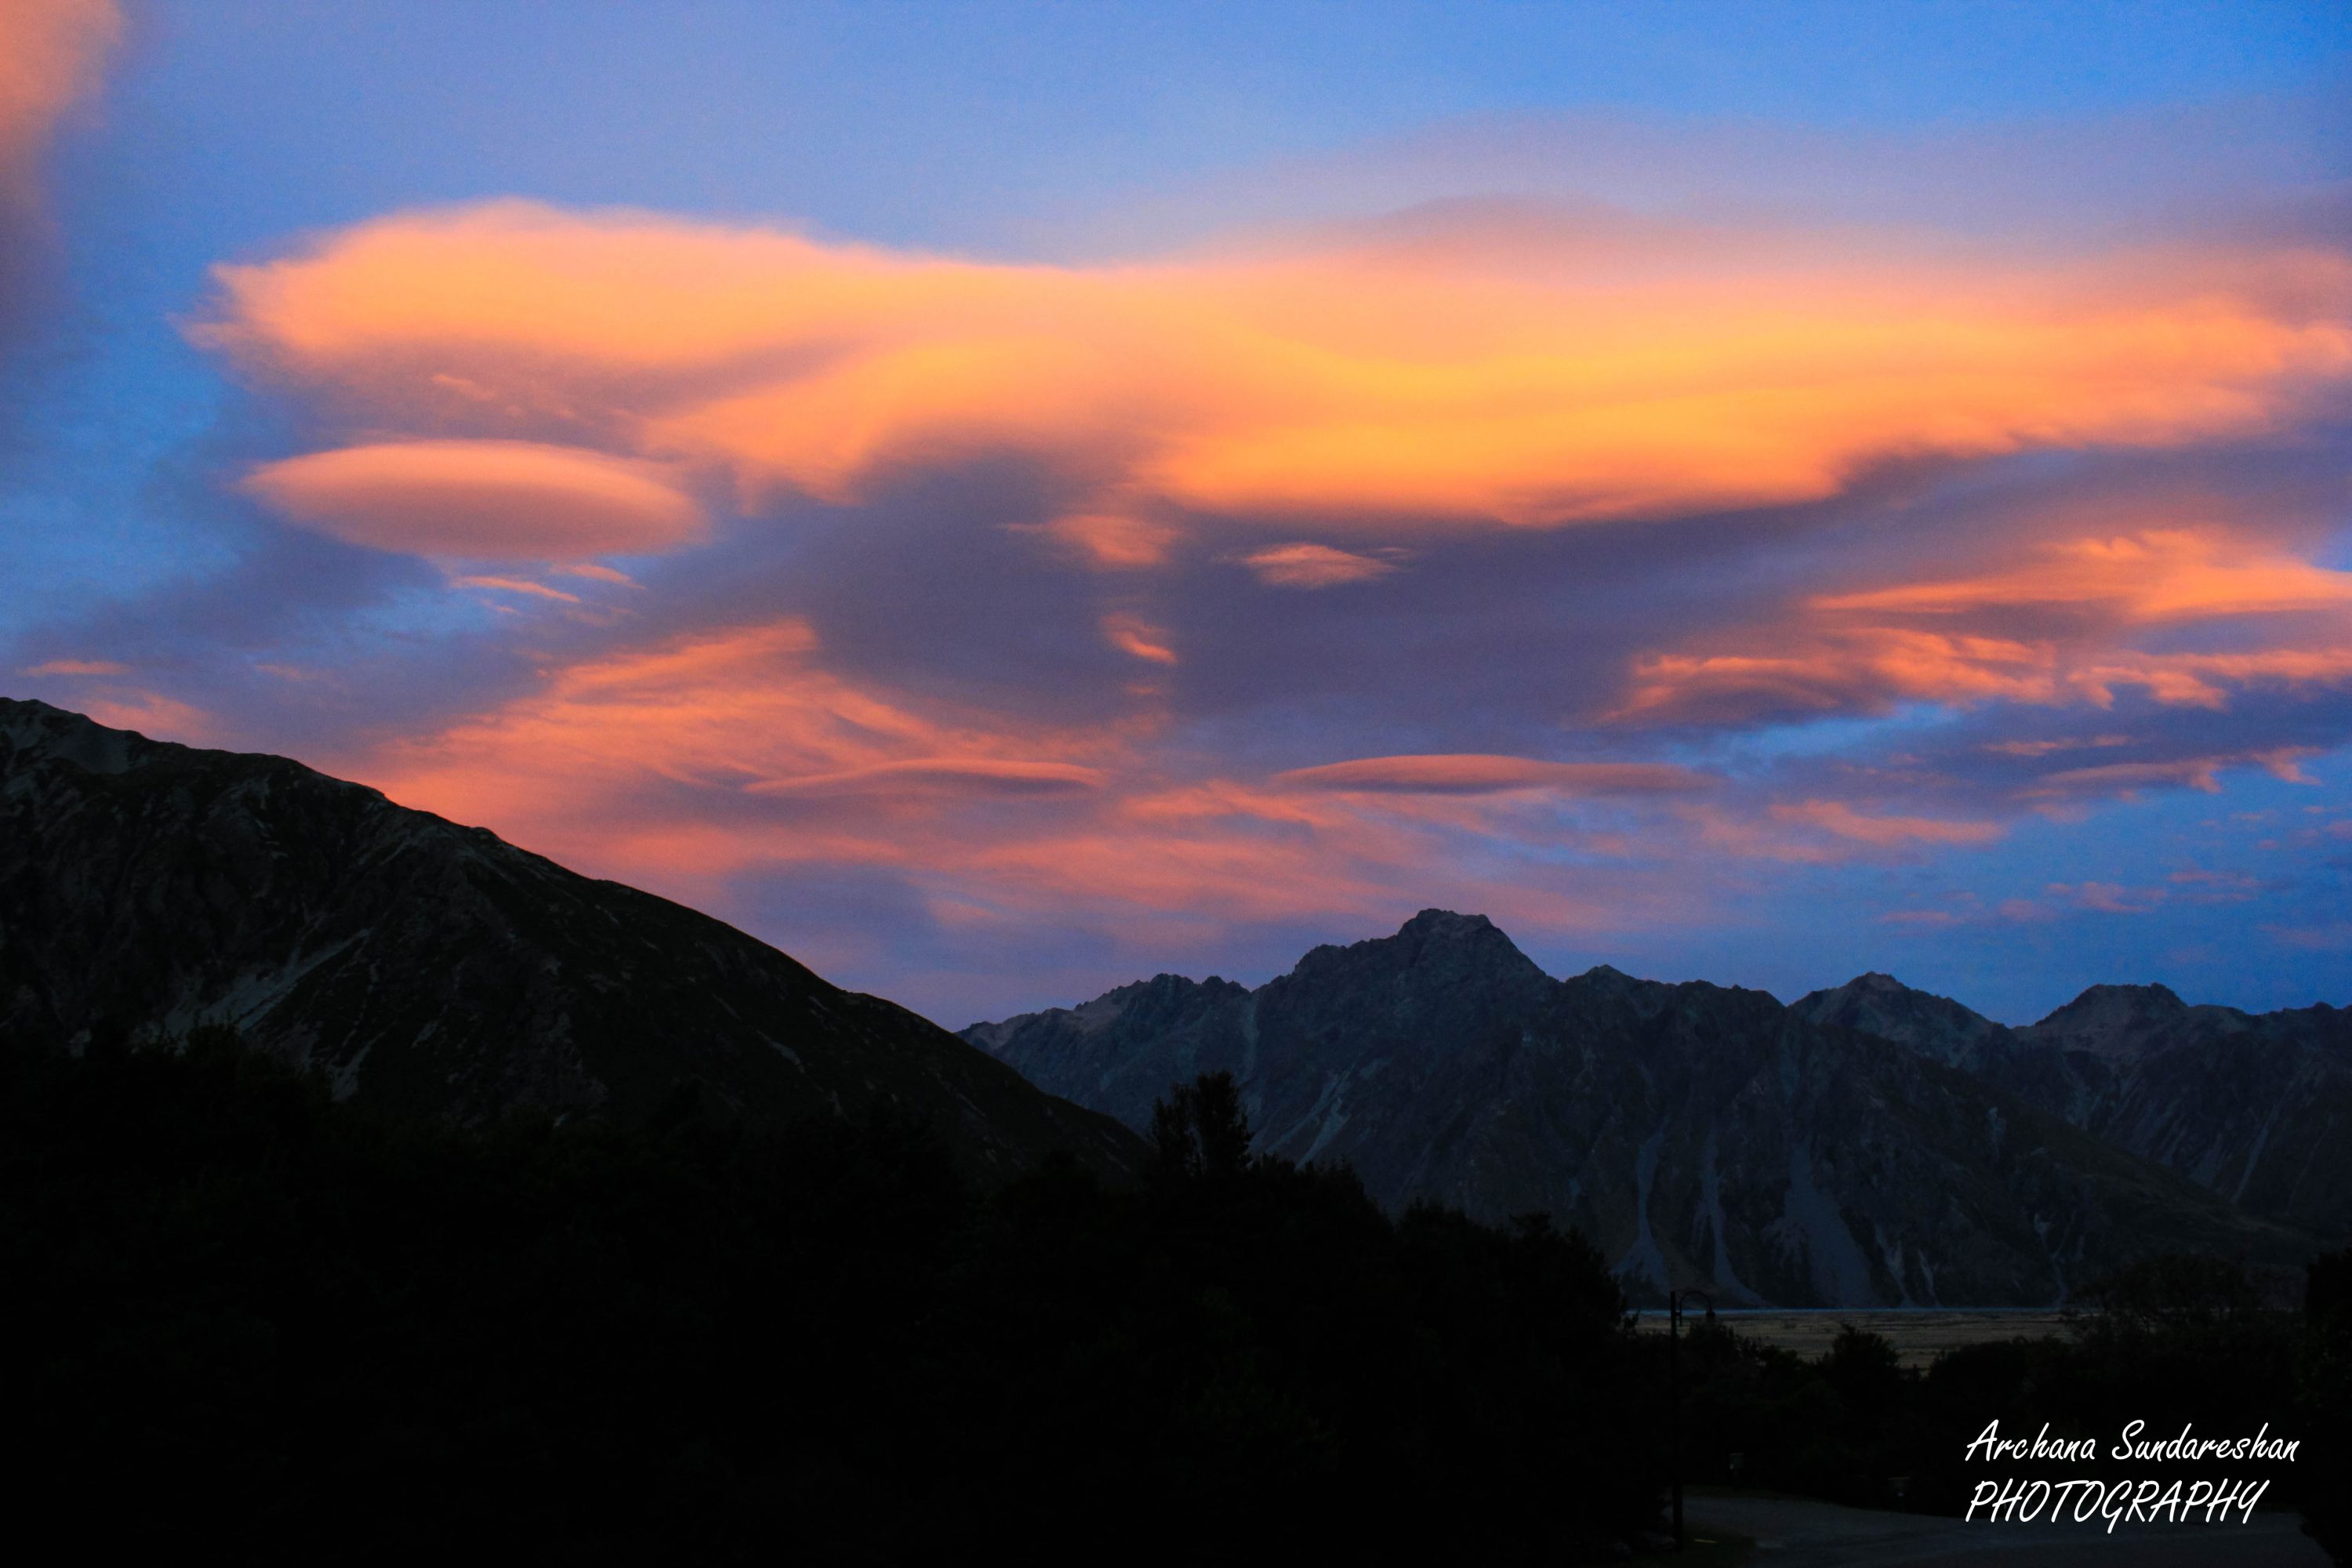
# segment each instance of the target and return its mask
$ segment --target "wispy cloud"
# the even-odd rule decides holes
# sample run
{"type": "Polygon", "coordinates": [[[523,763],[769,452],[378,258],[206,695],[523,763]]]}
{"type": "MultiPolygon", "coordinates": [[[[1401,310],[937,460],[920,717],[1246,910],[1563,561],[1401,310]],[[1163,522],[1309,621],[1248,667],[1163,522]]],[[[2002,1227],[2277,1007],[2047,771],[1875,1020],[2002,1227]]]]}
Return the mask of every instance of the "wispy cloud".
{"type": "Polygon", "coordinates": [[[1573,795],[1655,795],[1705,788],[1712,780],[1685,767],[1649,763],[1572,763],[1491,754],[1425,754],[1366,758],[1290,771],[1276,776],[1275,784],[1290,788],[1349,793],[1478,795],[1523,790],[1550,791],[1573,795]]]}

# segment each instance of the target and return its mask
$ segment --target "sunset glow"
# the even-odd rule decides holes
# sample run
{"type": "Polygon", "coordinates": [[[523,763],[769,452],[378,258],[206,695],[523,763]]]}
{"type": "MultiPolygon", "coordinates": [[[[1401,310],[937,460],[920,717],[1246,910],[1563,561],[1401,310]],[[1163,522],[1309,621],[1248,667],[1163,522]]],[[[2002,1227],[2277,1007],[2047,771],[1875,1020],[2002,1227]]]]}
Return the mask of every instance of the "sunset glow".
{"type": "Polygon", "coordinates": [[[1993,20],[1870,36],[1884,97],[1743,98],[1727,41],[1619,59],[1579,6],[1543,25],[1558,81],[1532,87],[1496,45],[1393,109],[1355,20],[1309,51],[1137,65],[1124,10],[1071,22],[1105,65],[1032,13],[1000,37],[951,6],[955,52],[836,84],[803,26],[851,51],[885,22],[716,8],[681,40],[655,6],[568,26],[560,7],[439,13],[37,0],[0,11],[0,434],[8,444],[7,689],[172,740],[283,752],[577,867],[687,900],[954,1027],[1179,965],[1258,980],[1312,943],[1371,934],[1429,905],[1489,913],[1556,972],[1599,963],[1799,992],[1874,967],[2020,1016],[2116,977],[2252,1006],[2346,998],[2341,919],[2352,884],[2352,305],[2340,17],[2243,60],[2187,20],[2113,68],[2111,97],[2023,68],[2044,47],[1993,20]],[[2021,96],[1968,114],[1933,110],[1940,50],[1989,50],[2021,96]]]}

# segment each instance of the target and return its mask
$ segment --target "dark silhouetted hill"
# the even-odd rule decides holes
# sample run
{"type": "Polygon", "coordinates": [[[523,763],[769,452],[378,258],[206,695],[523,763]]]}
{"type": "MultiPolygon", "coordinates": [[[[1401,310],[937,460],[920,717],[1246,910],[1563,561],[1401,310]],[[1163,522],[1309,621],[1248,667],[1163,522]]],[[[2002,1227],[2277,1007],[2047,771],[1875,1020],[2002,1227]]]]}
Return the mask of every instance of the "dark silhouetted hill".
{"type": "Polygon", "coordinates": [[[933,1121],[969,1168],[1006,1175],[1063,1149],[1106,1173],[1135,1170],[1142,1144],[1116,1122],[1040,1092],[1017,1074],[894,1003],[834,987],[786,955],[716,920],[628,887],[580,876],[510,845],[281,758],[162,744],[39,703],[0,700],[0,1031],[70,1048],[110,1030],[135,1041],[182,1036],[206,1023],[233,1026],[253,1046],[326,1077],[336,1095],[373,1110],[479,1125],[513,1111],[639,1121],[683,1091],[726,1113],[767,1122],[865,1113],[887,1101],[933,1121]]]}

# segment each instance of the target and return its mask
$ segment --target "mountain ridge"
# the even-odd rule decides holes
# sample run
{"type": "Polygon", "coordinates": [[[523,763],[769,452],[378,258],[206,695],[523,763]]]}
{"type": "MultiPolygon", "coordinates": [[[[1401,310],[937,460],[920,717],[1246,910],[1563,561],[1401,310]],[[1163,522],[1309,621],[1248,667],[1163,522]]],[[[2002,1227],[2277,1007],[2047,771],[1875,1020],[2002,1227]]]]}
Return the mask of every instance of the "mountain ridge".
{"type": "Polygon", "coordinates": [[[1872,1016],[1882,1037],[1934,1055],[2137,1155],[2162,1163],[2258,1215],[2335,1237],[2352,1233],[2352,1014],[2326,1004],[2256,1015],[2215,1004],[2188,1004],[2165,985],[2094,985],[2034,1024],[2011,1028],[1975,1015],[1956,1002],[1904,987],[1898,999],[1864,977],[1791,1003],[1792,1009],[1819,1021],[1872,1016]]]}
{"type": "Polygon", "coordinates": [[[70,1049],[107,1028],[153,1040],[214,1023],[234,1026],[258,1047],[320,1071],[338,1096],[390,1112],[480,1123],[514,1110],[643,1119],[683,1089],[723,1114],[773,1120],[878,1113],[888,1103],[931,1119],[960,1159],[977,1171],[1012,1173],[1061,1148],[1109,1174],[1138,1169],[1141,1142],[1109,1121],[1043,1093],[985,1055],[891,1002],[835,988],[791,958],[720,921],[625,885],[583,877],[478,829],[396,805],[378,792],[278,757],[185,747],[110,728],[47,704],[0,699],[0,1028],[70,1049]]]}
{"type": "Polygon", "coordinates": [[[1264,1152],[1301,1162],[1346,1160],[1385,1206],[1441,1201],[1489,1219],[1541,1209],[1591,1234],[1639,1293],[1701,1284],[1733,1300],[1784,1305],[2030,1304],[2063,1299],[2086,1278],[2152,1249],[2238,1251],[2284,1261],[2307,1249],[2308,1237],[2244,1215],[2179,1173],[2107,1144],[2050,1110],[1885,1037],[1801,1014],[1761,991],[1639,980],[1603,966],[1555,981],[1485,918],[1424,910],[1391,936],[1313,949],[1290,971],[1255,989],[1165,975],[1081,1005],[972,1026],[963,1034],[1055,1090],[1142,1127],[1158,1095],[1202,1071],[1233,1071],[1264,1152]]]}

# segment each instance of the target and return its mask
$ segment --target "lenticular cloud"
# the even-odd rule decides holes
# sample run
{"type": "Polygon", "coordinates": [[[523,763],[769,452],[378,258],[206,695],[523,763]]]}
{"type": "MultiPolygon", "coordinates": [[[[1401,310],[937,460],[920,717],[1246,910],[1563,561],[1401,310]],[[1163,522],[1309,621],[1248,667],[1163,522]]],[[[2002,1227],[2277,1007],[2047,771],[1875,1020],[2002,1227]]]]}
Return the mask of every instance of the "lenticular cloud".
{"type": "Polygon", "coordinates": [[[567,560],[594,555],[663,552],[699,539],[704,522],[699,508],[649,466],[579,449],[516,440],[443,440],[375,444],[341,448],[267,464],[247,476],[244,488],[290,519],[351,542],[381,549],[456,558],[567,560]]]}
{"type": "Polygon", "coordinates": [[[1087,268],[967,261],[642,214],[585,215],[510,202],[381,218],[276,262],[223,268],[203,339],[371,429],[393,425],[508,439],[580,440],[724,474],[748,506],[779,491],[849,501],[905,471],[1009,451],[1045,463],[1097,513],[1316,519],[1335,530],[1366,518],[1540,526],[1816,500],[1886,459],[2075,446],[2174,446],[2273,429],[2352,374],[2352,261],[2285,245],[2008,258],[1709,230],[1661,267],[1654,237],[1620,244],[1601,217],[1531,227],[1475,208],[1286,250],[1087,268]]]}

